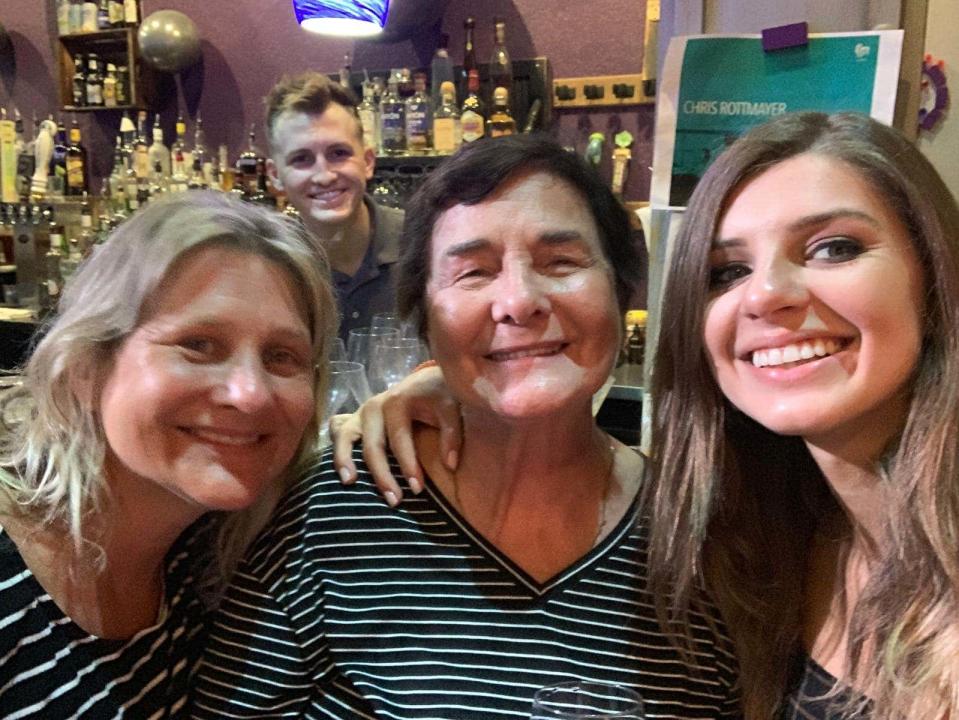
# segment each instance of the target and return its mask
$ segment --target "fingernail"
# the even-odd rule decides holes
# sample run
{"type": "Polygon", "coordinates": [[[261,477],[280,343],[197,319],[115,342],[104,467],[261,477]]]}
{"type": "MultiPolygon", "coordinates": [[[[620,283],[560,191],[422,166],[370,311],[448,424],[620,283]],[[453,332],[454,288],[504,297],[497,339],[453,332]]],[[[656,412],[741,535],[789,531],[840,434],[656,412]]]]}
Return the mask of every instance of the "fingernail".
{"type": "Polygon", "coordinates": [[[395,507],[398,503],[398,499],[395,493],[391,491],[387,491],[384,493],[384,497],[387,503],[390,507],[395,507]]]}
{"type": "Polygon", "coordinates": [[[451,470],[455,470],[458,464],[458,453],[454,450],[450,450],[447,456],[447,467],[451,470]]]}
{"type": "Polygon", "coordinates": [[[352,475],[349,469],[345,467],[341,467],[338,471],[339,476],[344,484],[350,484],[353,480],[352,475]]]}
{"type": "Polygon", "coordinates": [[[408,482],[409,486],[412,492],[417,495],[421,493],[423,489],[423,485],[420,480],[415,477],[409,477],[408,482]]]}

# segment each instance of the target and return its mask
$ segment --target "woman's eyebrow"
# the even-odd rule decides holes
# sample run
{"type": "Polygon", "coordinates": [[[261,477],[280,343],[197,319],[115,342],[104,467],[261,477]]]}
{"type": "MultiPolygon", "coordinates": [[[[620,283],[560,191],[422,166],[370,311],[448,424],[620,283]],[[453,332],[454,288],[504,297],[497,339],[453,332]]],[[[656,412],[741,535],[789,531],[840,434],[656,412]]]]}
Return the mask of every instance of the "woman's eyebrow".
{"type": "Polygon", "coordinates": [[[442,254],[447,257],[460,257],[490,247],[492,242],[485,238],[475,238],[450,245],[442,254]]]}
{"type": "Polygon", "coordinates": [[[789,225],[789,229],[793,231],[804,229],[811,226],[821,225],[837,219],[843,219],[847,218],[861,220],[877,228],[882,227],[876,218],[869,214],[860,210],[842,207],[801,217],[789,225]]]}

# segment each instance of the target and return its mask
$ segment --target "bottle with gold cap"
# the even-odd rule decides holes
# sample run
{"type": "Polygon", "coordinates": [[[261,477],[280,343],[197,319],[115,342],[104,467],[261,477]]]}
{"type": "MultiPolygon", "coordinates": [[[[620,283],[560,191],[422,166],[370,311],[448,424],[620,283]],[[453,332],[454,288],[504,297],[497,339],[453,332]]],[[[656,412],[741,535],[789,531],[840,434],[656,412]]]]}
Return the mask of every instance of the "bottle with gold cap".
{"type": "Polygon", "coordinates": [[[509,105],[509,94],[506,88],[500,86],[495,88],[493,95],[493,108],[488,121],[487,126],[490,137],[504,136],[514,134],[516,130],[515,122],[510,112],[509,105]]]}
{"type": "Polygon", "coordinates": [[[646,326],[648,315],[647,310],[631,310],[626,313],[627,338],[626,343],[626,363],[642,366],[644,359],[646,326]]]}

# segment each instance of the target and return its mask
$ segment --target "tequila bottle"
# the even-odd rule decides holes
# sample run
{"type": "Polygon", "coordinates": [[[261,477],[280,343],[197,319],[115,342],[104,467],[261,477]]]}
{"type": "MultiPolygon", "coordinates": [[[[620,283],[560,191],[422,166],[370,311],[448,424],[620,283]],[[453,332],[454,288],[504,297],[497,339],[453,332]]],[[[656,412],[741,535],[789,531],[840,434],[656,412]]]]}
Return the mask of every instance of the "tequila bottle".
{"type": "Polygon", "coordinates": [[[389,80],[386,91],[383,95],[380,102],[380,112],[381,128],[380,135],[382,153],[388,155],[399,155],[404,153],[406,149],[405,120],[405,105],[398,92],[398,76],[394,73],[389,80]]]}
{"type": "Polygon", "coordinates": [[[406,148],[409,155],[419,155],[428,153],[431,147],[430,135],[431,117],[431,105],[429,97],[426,92],[426,78],[424,74],[418,72],[414,77],[414,93],[406,100],[405,113],[406,148]]]}
{"type": "Polygon", "coordinates": [[[451,154],[462,144],[462,133],[460,112],[455,103],[455,87],[451,81],[447,81],[442,84],[441,91],[441,103],[434,113],[433,124],[433,138],[435,151],[439,154],[451,154]]]}
{"type": "Polygon", "coordinates": [[[493,108],[488,123],[489,133],[491,137],[510,135],[515,133],[515,122],[509,110],[509,95],[507,89],[502,87],[498,87],[494,90],[493,99],[494,97],[493,108]]]}

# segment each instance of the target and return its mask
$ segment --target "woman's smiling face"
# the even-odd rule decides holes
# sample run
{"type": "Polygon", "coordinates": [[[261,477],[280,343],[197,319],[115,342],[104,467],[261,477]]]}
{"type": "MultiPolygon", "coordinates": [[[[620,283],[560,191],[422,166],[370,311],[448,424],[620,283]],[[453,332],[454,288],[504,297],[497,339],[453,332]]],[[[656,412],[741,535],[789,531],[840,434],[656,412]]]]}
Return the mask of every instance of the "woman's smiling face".
{"type": "Polygon", "coordinates": [[[896,433],[905,417],[910,379],[918,361],[921,347],[924,281],[921,265],[905,225],[872,186],[854,167],[822,155],[807,153],[780,162],[735,189],[712,244],[709,299],[705,319],[705,341],[718,385],[732,404],[765,427],[782,434],[797,435],[814,442],[821,438],[875,436],[879,450],[896,433]]]}
{"type": "Polygon", "coordinates": [[[454,394],[465,404],[507,418],[540,418],[582,406],[588,408],[591,396],[606,380],[619,347],[619,314],[610,266],[604,255],[596,224],[582,195],[568,183],[543,172],[521,173],[506,180],[492,195],[473,205],[458,204],[445,211],[437,221],[432,235],[430,279],[427,286],[429,344],[454,394]]]}

